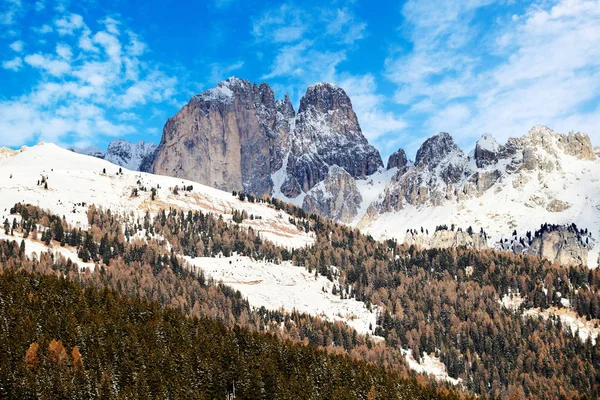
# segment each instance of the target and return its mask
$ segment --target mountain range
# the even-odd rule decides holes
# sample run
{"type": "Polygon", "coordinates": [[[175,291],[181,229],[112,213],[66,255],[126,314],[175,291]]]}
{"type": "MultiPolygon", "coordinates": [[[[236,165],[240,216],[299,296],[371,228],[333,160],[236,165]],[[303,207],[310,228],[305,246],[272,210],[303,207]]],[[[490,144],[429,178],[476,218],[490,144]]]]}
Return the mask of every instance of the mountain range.
{"type": "Polygon", "coordinates": [[[166,123],[159,145],[141,142],[134,145],[122,140],[111,142],[105,154],[96,148],[73,150],[105,159],[127,168],[186,179],[227,191],[241,192],[259,197],[267,195],[301,206],[305,210],[357,227],[379,239],[391,238],[430,247],[458,246],[493,247],[537,254],[558,262],[598,265],[598,253],[593,235],[600,231],[600,212],[597,200],[600,195],[600,151],[584,133],[559,134],[544,126],[535,126],[526,134],[499,144],[491,134],[484,134],[471,151],[465,152],[457,146],[450,134],[443,132],[426,139],[418,150],[414,161],[408,159],[404,150],[399,149],[390,156],[385,166],[378,151],[364,137],[350,99],[342,88],[324,82],[308,87],[296,113],[288,95],[279,101],[267,83],[259,84],[233,77],[196,96],[166,123]],[[544,226],[563,226],[574,224],[588,234],[582,235],[563,228],[562,238],[553,237],[543,246],[532,246],[534,241],[522,239],[544,226]],[[448,232],[437,228],[448,226],[448,232]]]}

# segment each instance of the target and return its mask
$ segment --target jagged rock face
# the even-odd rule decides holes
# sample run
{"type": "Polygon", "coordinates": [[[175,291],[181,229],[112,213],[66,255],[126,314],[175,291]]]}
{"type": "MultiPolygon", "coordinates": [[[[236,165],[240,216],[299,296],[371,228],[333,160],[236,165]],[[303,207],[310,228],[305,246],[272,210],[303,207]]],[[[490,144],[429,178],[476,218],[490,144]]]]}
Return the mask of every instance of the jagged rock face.
{"type": "Polygon", "coordinates": [[[595,241],[591,236],[591,234],[579,232],[568,225],[556,227],[552,229],[543,231],[538,231],[530,240],[526,238],[518,238],[513,236],[511,240],[506,239],[498,243],[497,247],[502,250],[512,251],[516,254],[527,254],[537,256],[562,265],[588,265],[588,251],[595,246],[595,241]]]}
{"type": "Polygon", "coordinates": [[[71,147],[70,150],[78,153],[92,156],[103,159],[130,170],[134,170],[147,172],[148,171],[146,166],[152,162],[157,145],[153,143],[141,141],[135,144],[125,140],[113,140],[109,144],[105,154],[100,148],[93,146],[84,149],[71,147]]]}
{"type": "Polygon", "coordinates": [[[235,78],[231,78],[220,83],[216,87],[196,96],[179,112],[166,123],[152,168],[154,173],[180,177],[228,191],[236,190],[261,196],[272,192],[271,174],[282,167],[284,155],[287,150],[290,121],[295,114],[288,97],[283,101],[276,101],[272,90],[267,84],[253,85],[248,81],[235,78]]]}
{"type": "Polygon", "coordinates": [[[562,145],[566,154],[576,157],[580,159],[589,160],[595,160],[597,156],[591,143],[589,136],[583,133],[579,132],[575,133],[571,132],[567,135],[561,135],[559,141],[559,145],[562,145]]]}
{"type": "MultiPolygon", "coordinates": [[[[565,161],[564,155],[572,156],[584,160],[596,160],[596,155],[588,136],[581,133],[559,134],[543,126],[534,126],[525,137],[510,138],[504,146],[499,145],[491,135],[485,134],[477,143],[474,150],[466,157],[447,133],[441,133],[425,141],[417,153],[414,166],[399,171],[385,191],[377,206],[379,212],[399,211],[407,204],[418,205],[440,205],[442,201],[482,195],[499,181],[505,178],[510,179],[514,189],[520,189],[534,179],[542,181],[547,174],[563,171],[562,165],[565,161]]],[[[549,212],[561,212],[569,208],[569,204],[559,199],[545,198],[534,202],[535,206],[545,207],[549,212]]]]}
{"type": "Polygon", "coordinates": [[[414,245],[418,247],[426,249],[437,248],[449,248],[463,246],[479,250],[488,248],[487,240],[483,234],[477,233],[468,234],[468,232],[460,230],[456,231],[448,230],[439,230],[430,235],[411,232],[406,234],[404,241],[405,244],[409,245],[414,245]]]}
{"type": "Polygon", "coordinates": [[[387,170],[389,170],[393,168],[396,168],[401,169],[408,165],[408,161],[405,152],[403,149],[399,149],[391,155],[390,156],[388,160],[387,166],[387,170]]]}
{"type": "Polygon", "coordinates": [[[426,140],[417,152],[414,166],[407,169],[401,169],[394,177],[391,184],[385,191],[383,197],[378,206],[379,212],[397,211],[403,208],[404,202],[414,205],[429,203],[433,205],[440,205],[444,199],[451,197],[464,177],[467,159],[462,151],[454,142],[448,133],[443,132],[426,140]]]}
{"type": "Polygon", "coordinates": [[[157,147],[155,143],[141,141],[134,144],[124,140],[116,140],[110,142],[105,155],[104,159],[113,163],[127,168],[133,170],[140,170],[140,167],[148,157],[152,157],[157,147]]]}
{"type": "Polygon", "coordinates": [[[358,178],[373,174],[383,165],[379,152],[371,145],[363,135],[349,98],[341,88],[330,84],[320,83],[309,88],[301,100],[299,111],[296,117],[295,128],[292,135],[290,153],[286,170],[289,176],[281,190],[285,194],[289,197],[295,197],[301,191],[307,192],[318,183],[324,179],[330,167],[334,165],[341,167],[353,177],[358,178]]]}
{"type": "Polygon", "coordinates": [[[342,168],[337,166],[331,166],[325,179],[312,189],[306,196],[303,203],[303,209],[309,212],[314,212],[331,219],[338,220],[347,223],[351,222],[357,215],[357,209],[362,201],[362,197],[356,185],[354,178],[342,168]]]}
{"type": "Polygon", "coordinates": [[[500,146],[497,142],[492,136],[488,134],[484,134],[480,140],[476,144],[474,154],[475,161],[478,168],[484,168],[490,165],[495,164],[498,160],[498,154],[500,150],[500,146]]]}

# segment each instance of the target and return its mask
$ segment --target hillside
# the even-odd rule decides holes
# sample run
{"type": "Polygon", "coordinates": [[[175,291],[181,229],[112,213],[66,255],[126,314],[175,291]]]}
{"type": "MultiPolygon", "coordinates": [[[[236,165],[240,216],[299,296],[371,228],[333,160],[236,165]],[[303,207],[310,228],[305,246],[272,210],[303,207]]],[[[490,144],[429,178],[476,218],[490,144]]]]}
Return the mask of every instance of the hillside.
{"type": "Polygon", "coordinates": [[[400,379],[396,374],[361,362],[351,361],[348,357],[331,355],[314,347],[283,341],[271,335],[254,333],[242,328],[229,329],[215,320],[203,317],[188,318],[178,311],[161,307],[155,302],[123,297],[114,291],[92,287],[81,288],[76,284],[58,277],[6,272],[0,275],[0,309],[4,322],[0,328],[0,343],[4,356],[0,358],[0,397],[7,399],[38,398],[121,398],[125,397],[219,399],[234,393],[237,399],[277,398],[282,399],[353,399],[357,398],[382,399],[449,399],[458,397],[445,395],[422,387],[413,380],[400,379]]]}

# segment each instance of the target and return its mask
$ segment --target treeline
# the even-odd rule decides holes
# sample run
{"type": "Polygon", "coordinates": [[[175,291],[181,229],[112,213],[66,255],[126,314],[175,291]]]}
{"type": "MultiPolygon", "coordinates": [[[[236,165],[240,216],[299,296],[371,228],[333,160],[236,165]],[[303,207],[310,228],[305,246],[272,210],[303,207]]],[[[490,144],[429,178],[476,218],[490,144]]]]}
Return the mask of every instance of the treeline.
{"type": "Polygon", "coordinates": [[[8,399],[52,399],[63,398],[86,399],[157,398],[188,399],[224,399],[235,391],[236,399],[455,399],[457,395],[423,387],[414,380],[400,378],[396,373],[340,355],[333,355],[314,347],[282,340],[272,335],[254,332],[238,327],[231,329],[209,317],[188,317],[179,310],[163,308],[156,302],[134,297],[125,297],[110,289],[91,286],[84,288],[69,280],[54,276],[6,271],[0,275],[0,314],[4,318],[0,327],[0,397],[8,399]]]}

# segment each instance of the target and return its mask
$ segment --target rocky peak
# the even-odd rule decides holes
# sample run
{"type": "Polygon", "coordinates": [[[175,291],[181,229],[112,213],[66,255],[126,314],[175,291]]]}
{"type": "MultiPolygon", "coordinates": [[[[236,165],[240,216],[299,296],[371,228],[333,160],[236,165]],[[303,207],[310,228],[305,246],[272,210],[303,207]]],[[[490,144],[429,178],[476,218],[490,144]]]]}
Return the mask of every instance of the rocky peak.
{"type": "Polygon", "coordinates": [[[396,168],[400,169],[406,166],[408,162],[406,155],[404,150],[400,148],[397,151],[390,155],[387,165],[387,170],[394,168],[396,168]]]}
{"type": "Polygon", "coordinates": [[[333,84],[323,82],[310,86],[307,90],[300,103],[299,113],[307,112],[311,107],[315,112],[326,113],[330,111],[335,111],[341,109],[352,109],[352,105],[350,99],[343,89],[333,84]]]}
{"type": "Polygon", "coordinates": [[[478,168],[484,168],[497,162],[498,158],[498,154],[501,150],[501,146],[497,142],[493,136],[489,134],[485,134],[477,141],[474,152],[474,157],[478,168]]]}
{"type": "Polygon", "coordinates": [[[442,132],[433,136],[425,141],[418,150],[416,155],[415,164],[417,166],[427,166],[431,169],[435,168],[439,163],[453,154],[463,157],[464,155],[462,151],[455,143],[451,136],[447,132],[442,132]]]}
{"type": "Polygon", "coordinates": [[[308,88],[300,103],[300,108],[295,120],[295,127],[291,140],[291,149],[287,167],[289,176],[280,190],[289,197],[295,197],[302,192],[308,192],[311,188],[324,179],[330,166],[335,165],[342,167],[354,178],[363,177],[375,173],[383,164],[379,152],[371,145],[363,135],[349,98],[343,89],[331,84],[319,83],[308,88]]]}
{"type": "Polygon", "coordinates": [[[235,190],[258,195],[271,194],[273,185],[270,175],[282,167],[284,156],[289,148],[290,118],[294,113],[289,100],[277,103],[272,89],[265,83],[258,85],[242,79],[231,77],[216,86],[194,97],[186,106],[167,122],[163,130],[163,136],[152,167],[153,172],[192,180],[228,191],[235,190]]]}

